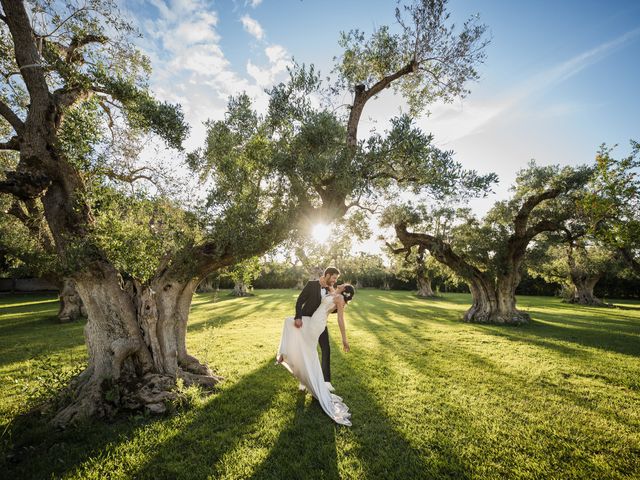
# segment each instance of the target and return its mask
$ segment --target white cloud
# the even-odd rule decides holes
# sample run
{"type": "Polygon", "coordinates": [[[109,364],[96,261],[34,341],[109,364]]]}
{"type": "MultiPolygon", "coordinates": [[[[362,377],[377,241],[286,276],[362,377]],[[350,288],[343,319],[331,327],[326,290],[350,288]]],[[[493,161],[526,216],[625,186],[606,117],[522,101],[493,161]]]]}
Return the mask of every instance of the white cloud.
{"type": "Polygon", "coordinates": [[[251,7],[254,8],[255,8],[262,3],[262,0],[251,0],[251,7]]]}
{"type": "Polygon", "coordinates": [[[287,67],[291,64],[290,58],[285,48],[279,45],[274,44],[265,48],[265,53],[269,61],[269,67],[262,67],[255,65],[250,59],[247,63],[247,72],[256,82],[258,86],[265,87],[274,83],[278,75],[285,71],[287,67]]]}
{"type": "Polygon", "coordinates": [[[262,40],[264,37],[264,31],[259,23],[248,15],[245,15],[240,18],[240,22],[241,22],[245,30],[254,37],[259,40],[262,40]]]}
{"type": "MultiPolygon", "coordinates": [[[[255,108],[259,111],[265,111],[268,101],[264,89],[280,79],[290,61],[287,51],[282,45],[269,45],[258,52],[260,58],[251,58],[246,65],[246,72],[236,70],[224,53],[220,44],[221,37],[218,30],[219,16],[205,0],[149,0],[158,10],[157,18],[138,21],[144,36],[140,41],[140,46],[150,58],[153,69],[151,80],[152,91],[162,100],[181,104],[187,121],[191,128],[189,138],[184,145],[188,151],[202,146],[206,134],[203,122],[209,119],[222,119],[226,110],[228,97],[244,91],[253,99],[255,108]],[[179,16],[174,14],[177,8],[181,8],[179,16]]],[[[251,28],[255,37],[264,38],[265,33],[257,22],[246,15],[243,25],[245,29],[251,28]]]]}
{"type": "Polygon", "coordinates": [[[271,63],[275,64],[277,63],[288,62],[288,57],[286,49],[280,45],[275,44],[266,48],[265,52],[271,63]]]}
{"type": "Polygon", "coordinates": [[[268,69],[264,69],[259,67],[255,65],[249,60],[246,67],[248,74],[255,80],[257,84],[261,86],[265,86],[269,84],[271,77],[268,69]]]}
{"type": "Polygon", "coordinates": [[[140,23],[144,36],[139,43],[144,52],[150,57],[153,70],[151,81],[151,88],[160,99],[173,103],[179,103],[183,108],[185,119],[191,128],[190,135],[184,145],[189,150],[202,146],[206,132],[203,122],[209,119],[221,119],[226,109],[228,96],[245,91],[261,105],[266,105],[262,89],[251,80],[236,72],[220,46],[220,36],[217,29],[219,17],[204,0],[150,0],[158,10],[159,16],[153,20],[147,19],[140,23]],[[174,13],[179,7],[180,15],[174,13]]]}
{"type": "Polygon", "coordinates": [[[217,15],[206,12],[198,14],[198,20],[184,22],[177,27],[174,32],[177,37],[172,39],[172,43],[179,46],[181,44],[193,44],[207,41],[218,42],[220,38],[214,28],[217,24],[218,20],[217,15]]]}

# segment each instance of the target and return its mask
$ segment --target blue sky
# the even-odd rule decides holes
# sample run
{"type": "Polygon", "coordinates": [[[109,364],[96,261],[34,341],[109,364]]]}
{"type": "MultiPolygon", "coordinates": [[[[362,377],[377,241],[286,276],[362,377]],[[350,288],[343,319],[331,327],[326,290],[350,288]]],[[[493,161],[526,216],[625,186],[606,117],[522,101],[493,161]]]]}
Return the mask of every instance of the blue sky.
{"type": "MultiPolygon", "coordinates": [[[[461,0],[449,2],[452,16],[457,25],[476,12],[489,27],[492,39],[485,63],[479,67],[481,79],[470,85],[472,93],[465,99],[449,105],[432,105],[430,116],[416,120],[426,130],[434,133],[437,145],[456,151],[456,158],[469,168],[498,173],[501,182],[493,196],[472,204],[482,214],[496,198],[504,198],[517,170],[534,157],[540,164],[573,164],[591,162],[600,143],[619,144],[618,154],[627,153],[630,138],[640,140],[640,60],[640,1],[519,1],[461,0]]],[[[244,90],[256,99],[258,107],[267,105],[263,89],[285,77],[285,68],[292,55],[300,62],[313,63],[328,75],[334,57],[340,53],[337,42],[339,31],[357,28],[369,32],[376,26],[394,23],[394,0],[261,0],[131,0],[123,3],[144,34],[139,44],[151,57],[154,68],[152,87],[162,99],[181,103],[192,126],[191,149],[202,145],[205,130],[200,123],[209,118],[221,118],[228,95],[244,90]]],[[[362,132],[371,127],[382,128],[403,103],[388,92],[366,108],[362,132]]]]}

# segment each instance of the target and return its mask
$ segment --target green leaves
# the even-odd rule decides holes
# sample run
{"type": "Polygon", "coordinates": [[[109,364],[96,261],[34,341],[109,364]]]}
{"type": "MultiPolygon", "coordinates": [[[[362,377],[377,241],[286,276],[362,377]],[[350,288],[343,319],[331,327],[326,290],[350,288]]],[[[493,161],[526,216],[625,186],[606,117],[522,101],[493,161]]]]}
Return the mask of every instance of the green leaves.
{"type": "Polygon", "coordinates": [[[290,79],[286,82],[282,82],[268,90],[269,102],[266,122],[270,131],[276,134],[280,137],[287,138],[294,133],[296,126],[307,119],[308,115],[314,112],[311,101],[312,95],[318,93],[321,87],[320,77],[313,64],[308,66],[294,61],[293,66],[287,68],[290,79]]]}
{"type": "Polygon", "coordinates": [[[336,63],[335,70],[339,75],[346,86],[353,86],[361,84],[369,86],[390,74],[400,69],[412,58],[401,50],[401,35],[390,33],[389,27],[385,25],[375,30],[367,40],[365,33],[357,29],[340,33],[338,44],[345,50],[341,59],[335,58],[336,63]]]}
{"type": "Polygon", "coordinates": [[[143,282],[151,279],[164,255],[172,255],[202,240],[201,227],[194,216],[182,210],[167,199],[150,199],[142,197],[128,197],[112,189],[105,188],[100,196],[101,203],[94,227],[88,240],[99,248],[116,267],[143,282]]]}
{"type": "Polygon", "coordinates": [[[250,287],[258,276],[261,270],[260,257],[252,257],[238,263],[232,267],[227,268],[226,274],[236,283],[241,283],[246,287],[250,287]]]}
{"type": "Polygon", "coordinates": [[[445,0],[416,0],[411,3],[396,9],[396,19],[400,29],[394,33],[389,26],[382,26],[374,30],[368,38],[365,33],[357,29],[341,34],[339,43],[343,50],[341,57],[334,59],[336,63],[334,71],[338,76],[336,84],[338,88],[353,90],[356,86],[361,85],[368,90],[378,85],[391,86],[408,101],[410,114],[414,116],[424,111],[430,103],[440,100],[448,102],[457,97],[465,97],[469,92],[465,84],[480,77],[475,67],[485,59],[484,49],[490,41],[485,36],[487,26],[478,23],[477,16],[469,17],[458,34],[450,21],[445,0]],[[409,72],[397,77],[396,75],[410,65],[409,72]]]}
{"type": "Polygon", "coordinates": [[[603,144],[597,154],[594,169],[594,174],[591,178],[587,191],[580,201],[579,205],[583,212],[591,221],[591,232],[611,247],[622,251],[633,267],[633,257],[637,259],[640,248],[640,180],[638,173],[640,166],[640,143],[631,140],[631,152],[628,156],[617,159],[612,156],[613,149],[603,144]]]}
{"type": "Polygon", "coordinates": [[[182,144],[188,135],[189,127],[184,121],[184,116],[180,106],[158,101],[150,94],[146,88],[142,88],[131,81],[121,76],[112,77],[104,75],[100,78],[102,86],[113,98],[121,103],[128,124],[132,127],[147,132],[153,132],[165,141],[167,145],[178,150],[182,150],[182,144]]]}
{"type": "Polygon", "coordinates": [[[430,208],[425,203],[417,207],[409,205],[393,205],[386,210],[383,216],[383,225],[406,225],[412,227],[413,231],[425,233],[445,241],[467,262],[480,269],[494,275],[498,272],[506,272],[513,267],[513,259],[523,254],[531,241],[542,232],[560,229],[563,222],[576,216],[576,199],[592,171],[587,167],[538,166],[533,162],[518,173],[512,198],[496,202],[482,220],[472,215],[468,209],[453,209],[451,198],[441,200],[437,205],[430,208]]]}
{"type": "Polygon", "coordinates": [[[400,188],[408,188],[417,193],[426,193],[438,199],[449,197],[466,198],[476,196],[485,195],[497,178],[496,174],[478,175],[475,171],[463,169],[462,164],[453,160],[453,151],[444,151],[435,146],[433,135],[426,134],[414,126],[412,118],[406,115],[391,119],[391,128],[384,137],[376,134],[368,139],[359,167],[365,179],[371,182],[367,189],[377,188],[388,189],[395,185],[400,188]]]}
{"type": "Polygon", "coordinates": [[[64,153],[68,161],[81,171],[86,171],[90,169],[95,155],[95,147],[104,137],[101,114],[97,100],[94,98],[87,102],[72,107],[67,110],[64,120],[58,132],[57,140],[58,146],[64,153]]]}

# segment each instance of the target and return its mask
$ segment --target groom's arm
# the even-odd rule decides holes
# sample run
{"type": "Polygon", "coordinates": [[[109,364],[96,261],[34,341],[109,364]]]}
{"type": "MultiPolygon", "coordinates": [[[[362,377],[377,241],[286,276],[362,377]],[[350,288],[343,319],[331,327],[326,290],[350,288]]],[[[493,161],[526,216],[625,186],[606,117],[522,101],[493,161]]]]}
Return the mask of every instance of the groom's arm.
{"type": "Polygon", "coordinates": [[[295,315],[294,319],[298,319],[302,317],[302,310],[303,306],[309,298],[312,292],[313,288],[311,281],[307,283],[299,295],[296,302],[295,311],[295,315]]]}

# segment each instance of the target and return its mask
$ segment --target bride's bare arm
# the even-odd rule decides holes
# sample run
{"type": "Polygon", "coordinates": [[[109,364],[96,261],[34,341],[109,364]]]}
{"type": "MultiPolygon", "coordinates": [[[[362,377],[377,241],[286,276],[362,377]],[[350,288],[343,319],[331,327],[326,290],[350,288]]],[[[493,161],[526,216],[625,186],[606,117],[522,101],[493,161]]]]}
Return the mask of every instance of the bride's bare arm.
{"type": "Polygon", "coordinates": [[[344,318],[344,311],[345,303],[344,298],[340,295],[336,295],[335,300],[337,311],[337,315],[338,323],[342,338],[343,348],[345,352],[350,352],[350,347],[347,339],[346,332],[346,328],[344,318]]]}

